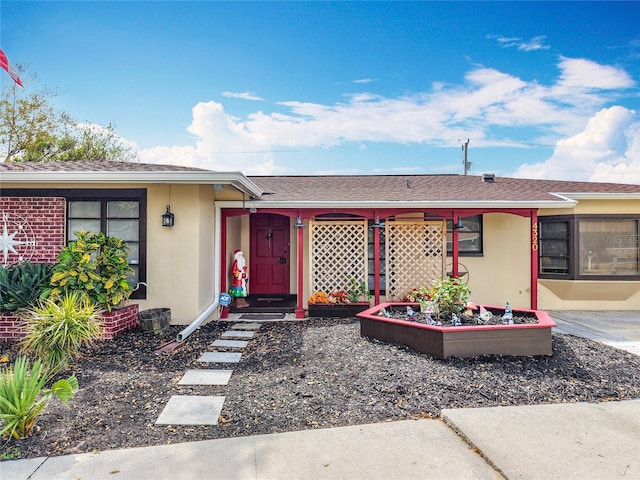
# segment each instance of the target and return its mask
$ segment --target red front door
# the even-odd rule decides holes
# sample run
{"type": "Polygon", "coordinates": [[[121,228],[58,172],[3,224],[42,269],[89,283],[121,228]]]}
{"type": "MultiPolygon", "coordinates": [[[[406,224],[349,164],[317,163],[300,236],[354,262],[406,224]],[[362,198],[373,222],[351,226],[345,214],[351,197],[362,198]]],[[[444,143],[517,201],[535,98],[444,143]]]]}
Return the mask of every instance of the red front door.
{"type": "Polygon", "coordinates": [[[249,294],[289,294],[290,280],[289,274],[290,270],[289,261],[290,219],[284,216],[273,214],[261,214],[257,213],[250,216],[250,247],[249,294]]]}

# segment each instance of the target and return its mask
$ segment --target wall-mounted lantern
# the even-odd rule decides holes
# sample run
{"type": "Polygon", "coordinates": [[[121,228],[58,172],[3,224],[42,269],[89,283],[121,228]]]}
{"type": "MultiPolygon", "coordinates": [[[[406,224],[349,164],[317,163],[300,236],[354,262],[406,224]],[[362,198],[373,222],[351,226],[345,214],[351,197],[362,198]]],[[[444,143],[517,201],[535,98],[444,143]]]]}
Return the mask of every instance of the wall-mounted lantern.
{"type": "Polygon", "coordinates": [[[299,229],[304,228],[304,224],[300,216],[298,216],[295,224],[294,225],[295,228],[299,229]]]}
{"type": "Polygon", "coordinates": [[[162,217],[162,226],[165,227],[170,227],[174,226],[175,216],[170,210],[170,206],[168,205],[167,204],[166,211],[161,217],[162,217]]]}
{"type": "Polygon", "coordinates": [[[464,227],[462,220],[459,216],[458,219],[456,223],[454,224],[453,228],[457,230],[462,230],[464,227]]]}

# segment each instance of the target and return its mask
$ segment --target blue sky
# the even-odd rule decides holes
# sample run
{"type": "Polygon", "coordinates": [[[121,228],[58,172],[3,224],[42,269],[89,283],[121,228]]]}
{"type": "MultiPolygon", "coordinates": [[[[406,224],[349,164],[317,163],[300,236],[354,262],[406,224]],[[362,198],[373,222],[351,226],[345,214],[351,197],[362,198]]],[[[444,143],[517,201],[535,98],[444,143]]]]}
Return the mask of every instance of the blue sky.
{"type": "MultiPolygon", "coordinates": [[[[119,135],[138,150],[140,161],[183,165],[256,174],[354,174],[463,173],[461,144],[469,139],[468,159],[473,163],[472,174],[491,172],[501,176],[640,183],[640,2],[238,2],[2,1],[0,5],[1,45],[13,65],[30,66],[23,78],[26,93],[46,87],[58,89],[55,104],[80,122],[114,124],[119,135]]],[[[0,72],[3,89],[12,81],[5,72],[0,72]]]]}

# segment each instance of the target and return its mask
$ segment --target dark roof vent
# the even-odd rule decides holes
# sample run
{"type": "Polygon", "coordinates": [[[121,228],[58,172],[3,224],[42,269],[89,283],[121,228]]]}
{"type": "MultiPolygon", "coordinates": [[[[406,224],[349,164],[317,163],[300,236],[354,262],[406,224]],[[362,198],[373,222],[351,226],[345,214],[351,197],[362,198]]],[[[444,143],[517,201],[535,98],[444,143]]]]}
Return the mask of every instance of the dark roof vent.
{"type": "Polygon", "coordinates": [[[484,173],[482,176],[482,181],[486,183],[495,183],[495,174],[491,173],[484,173]]]}

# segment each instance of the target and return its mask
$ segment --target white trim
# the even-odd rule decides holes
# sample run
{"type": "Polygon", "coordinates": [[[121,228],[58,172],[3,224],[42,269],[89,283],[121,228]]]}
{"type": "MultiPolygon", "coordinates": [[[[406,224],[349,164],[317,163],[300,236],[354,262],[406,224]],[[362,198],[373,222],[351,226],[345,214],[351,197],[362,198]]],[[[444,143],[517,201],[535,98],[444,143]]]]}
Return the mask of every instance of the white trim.
{"type": "Polygon", "coordinates": [[[254,208],[258,209],[273,208],[285,208],[296,209],[313,208],[317,209],[360,208],[427,208],[450,209],[475,208],[521,208],[525,209],[536,208],[572,208],[579,202],[568,199],[555,201],[435,201],[320,201],[316,202],[306,201],[216,201],[216,205],[222,208],[254,208]]]}
{"type": "Polygon", "coordinates": [[[151,171],[84,172],[74,171],[37,172],[33,171],[7,171],[1,172],[0,176],[5,189],[7,183],[36,183],[49,184],[72,183],[94,183],[103,184],[110,183],[145,184],[149,183],[162,184],[228,184],[253,197],[259,197],[264,193],[261,189],[243,174],[239,172],[151,171]]]}
{"type": "Polygon", "coordinates": [[[607,193],[585,192],[577,192],[575,193],[553,193],[553,194],[565,199],[582,200],[640,200],[640,193],[607,193]]]}

